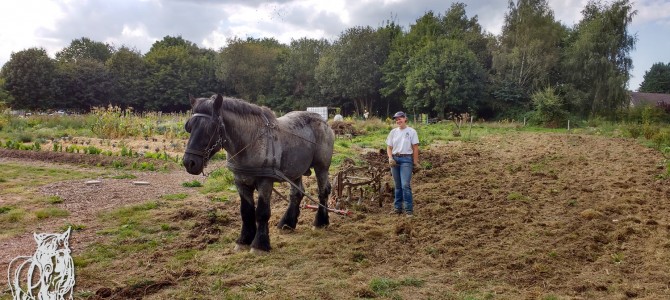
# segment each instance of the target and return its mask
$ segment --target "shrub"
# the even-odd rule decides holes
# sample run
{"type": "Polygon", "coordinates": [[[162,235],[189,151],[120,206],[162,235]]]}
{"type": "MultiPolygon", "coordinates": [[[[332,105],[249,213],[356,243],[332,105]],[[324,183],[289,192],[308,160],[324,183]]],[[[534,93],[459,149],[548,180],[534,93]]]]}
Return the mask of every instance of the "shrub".
{"type": "Polygon", "coordinates": [[[568,113],[564,108],[564,104],[561,98],[555,94],[554,89],[549,87],[541,91],[539,91],[532,95],[532,100],[535,107],[535,118],[545,126],[554,128],[559,127],[559,125],[567,119],[568,113]]]}
{"type": "Polygon", "coordinates": [[[626,130],[632,138],[636,139],[640,137],[642,134],[642,126],[638,124],[633,124],[626,126],[626,130]]]}

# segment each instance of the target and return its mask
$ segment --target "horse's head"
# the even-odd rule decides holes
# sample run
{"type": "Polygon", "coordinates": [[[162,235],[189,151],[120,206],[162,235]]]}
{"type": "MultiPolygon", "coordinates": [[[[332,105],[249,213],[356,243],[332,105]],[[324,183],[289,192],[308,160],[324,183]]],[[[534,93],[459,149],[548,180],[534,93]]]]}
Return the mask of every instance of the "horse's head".
{"type": "Polygon", "coordinates": [[[209,159],[216,153],[221,150],[225,141],[225,126],[219,112],[222,105],[223,99],[222,95],[217,95],[210,98],[197,98],[190,97],[193,114],[189,120],[185,123],[185,129],[190,135],[183,159],[183,165],[190,174],[196,175],[202,173],[209,159]]]}
{"type": "Polygon", "coordinates": [[[37,249],[33,256],[33,264],[39,269],[40,287],[40,294],[61,293],[60,289],[67,282],[59,282],[69,280],[73,281],[73,278],[68,278],[73,276],[73,269],[68,240],[71,230],[69,227],[67,231],[61,234],[34,234],[34,238],[37,244],[37,249]],[[59,289],[54,292],[54,288],[59,289]]]}

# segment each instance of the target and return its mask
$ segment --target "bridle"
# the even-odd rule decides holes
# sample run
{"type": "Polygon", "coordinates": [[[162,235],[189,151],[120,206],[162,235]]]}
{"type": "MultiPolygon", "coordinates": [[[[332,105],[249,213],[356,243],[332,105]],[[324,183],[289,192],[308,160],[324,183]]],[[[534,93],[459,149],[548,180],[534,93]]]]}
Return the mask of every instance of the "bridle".
{"type": "Polygon", "coordinates": [[[185,153],[191,154],[202,157],[204,161],[208,161],[210,157],[210,153],[217,147],[222,147],[227,140],[222,137],[226,132],[224,123],[220,117],[217,123],[212,115],[200,113],[194,113],[189,120],[199,117],[202,117],[216,123],[216,133],[217,139],[212,146],[212,138],[211,136],[205,151],[188,148],[185,151],[185,153]]]}

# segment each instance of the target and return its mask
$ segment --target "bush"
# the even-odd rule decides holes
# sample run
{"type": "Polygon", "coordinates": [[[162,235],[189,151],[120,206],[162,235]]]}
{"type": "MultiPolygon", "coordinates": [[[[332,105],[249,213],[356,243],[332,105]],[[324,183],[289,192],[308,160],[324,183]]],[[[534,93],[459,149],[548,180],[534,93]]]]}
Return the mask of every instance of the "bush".
{"type": "Polygon", "coordinates": [[[632,124],[625,127],[626,130],[632,138],[636,139],[640,137],[642,134],[642,126],[637,124],[632,124]]]}
{"type": "Polygon", "coordinates": [[[556,128],[567,119],[568,113],[564,108],[564,104],[561,98],[555,94],[554,89],[549,87],[532,95],[532,100],[535,106],[535,117],[542,125],[553,128],[556,128]]]}

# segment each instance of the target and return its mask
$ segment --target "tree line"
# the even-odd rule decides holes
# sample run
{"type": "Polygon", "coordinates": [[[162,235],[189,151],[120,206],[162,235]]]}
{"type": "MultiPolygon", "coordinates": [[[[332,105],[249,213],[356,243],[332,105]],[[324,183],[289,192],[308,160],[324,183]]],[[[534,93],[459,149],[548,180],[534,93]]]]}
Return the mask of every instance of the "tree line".
{"type": "Polygon", "coordinates": [[[185,111],[189,109],[188,95],[205,96],[217,93],[233,96],[280,111],[303,110],[308,106],[340,107],[345,114],[360,114],[364,109],[383,117],[401,109],[413,114],[424,113],[441,118],[468,113],[487,119],[517,118],[532,113],[548,120],[569,115],[578,117],[611,116],[628,104],[627,86],[632,68],[630,53],[637,39],[627,30],[636,12],[629,0],[619,0],[609,3],[592,0],[582,9],[582,20],[570,28],[556,20],[547,0],[510,1],[501,33],[497,36],[483,30],[476,16],[467,17],[465,3],[455,3],[444,13],[427,12],[406,30],[391,20],[378,27],[360,26],[347,29],[335,40],[300,38],[285,45],[272,38],[233,38],[220,50],[203,49],[179,36],[167,36],[153,44],[146,54],[125,46],[116,49],[110,45],[85,38],[75,39],[51,59],[42,48],[32,48],[13,53],[0,72],[0,99],[15,109],[47,110],[64,108],[85,111],[97,106],[116,105],[142,111],[185,111]]]}

